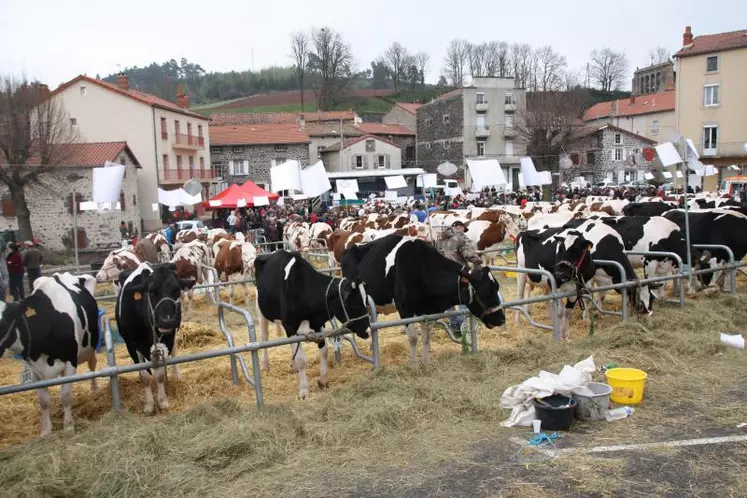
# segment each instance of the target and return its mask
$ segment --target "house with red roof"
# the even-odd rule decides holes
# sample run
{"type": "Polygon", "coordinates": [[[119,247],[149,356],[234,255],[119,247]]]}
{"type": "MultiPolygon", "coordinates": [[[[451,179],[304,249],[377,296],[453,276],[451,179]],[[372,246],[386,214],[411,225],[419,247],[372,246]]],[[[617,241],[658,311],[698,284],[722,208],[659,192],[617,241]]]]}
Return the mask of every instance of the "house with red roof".
{"type": "Polygon", "coordinates": [[[657,142],[665,142],[671,140],[676,128],[676,117],[675,112],[676,94],[673,90],[660,93],[652,93],[638,96],[633,94],[630,98],[598,103],[586,110],[582,119],[586,125],[594,125],[608,123],[632,133],[646,137],[657,142]]]}
{"type": "Polygon", "coordinates": [[[704,163],[718,166],[721,174],[703,178],[703,190],[716,190],[719,179],[725,176],[741,173],[747,166],[747,151],[744,146],[747,141],[747,29],[723,33],[696,35],[688,25],[683,32],[681,49],[673,55],[676,61],[676,106],[677,110],[676,129],[679,135],[692,139],[704,163]],[[738,168],[723,168],[734,164],[738,168]]]}
{"type": "Polygon", "coordinates": [[[398,102],[382,117],[382,122],[386,124],[394,124],[403,126],[410,129],[414,132],[416,129],[417,110],[421,107],[421,104],[415,103],[408,103],[398,102]]]}
{"type": "MultiPolygon", "coordinates": [[[[29,184],[25,191],[27,204],[35,237],[48,249],[60,251],[73,248],[74,217],[78,218],[78,248],[101,247],[120,242],[121,236],[119,231],[120,223],[124,221],[131,233],[140,233],[140,210],[142,203],[139,198],[138,179],[142,168],[139,160],[127,143],[117,142],[78,143],[55,145],[52,151],[56,164],[40,176],[40,182],[29,184]],[[107,161],[125,165],[125,174],[119,197],[119,202],[104,209],[93,211],[84,210],[85,203],[92,202],[93,168],[104,166],[107,161]]],[[[16,207],[6,188],[3,184],[0,189],[2,203],[2,215],[0,219],[0,229],[17,230],[16,207]]],[[[26,163],[29,168],[40,167],[39,157],[31,157],[26,163]]]]}
{"type": "Polygon", "coordinates": [[[152,209],[152,204],[158,202],[158,187],[169,189],[177,188],[193,177],[203,183],[203,196],[209,195],[211,186],[216,180],[215,172],[211,169],[208,119],[189,110],[189,96],[179,88],[176,102],[171,102],[133,87],[126,75],[119,74],[115,84],[81,75],[63,84],[51,93],[51,98],[57,98],[83,142],[126,142],[142,166],[138,181],[142,227],[144,231],[151,232],[161,228],[160,213],[152,209]]]}
{"type": "Polygon", "coordinates": [[[362,133],[371,135],[382,138],[396,145],[400,148],[402,154],[401,163],[403,168],[408,168],[415,167],[416,158],[415,153],[415,141],[416,135],[415,130],[399,124],[381,123],[372,122],[368,123],[361,123],[358,127],[362,133]]]}
{"type": "Polygon", "coordinates": [[[379,172],[384,173],[388,170],[398,170],[402,169],[401,150],[396,144],[378,136],[367,134],[347,139],[342,144],[338,142],[326,147],[320,151],[322,160],[327,171],[331,173],[350,172],[379,172]]]}

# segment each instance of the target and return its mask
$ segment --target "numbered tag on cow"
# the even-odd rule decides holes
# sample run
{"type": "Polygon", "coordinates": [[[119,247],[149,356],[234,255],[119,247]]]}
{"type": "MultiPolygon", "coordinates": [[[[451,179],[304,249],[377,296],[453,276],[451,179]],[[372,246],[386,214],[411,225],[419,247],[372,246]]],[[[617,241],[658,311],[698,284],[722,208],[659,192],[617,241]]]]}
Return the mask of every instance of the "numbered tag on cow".
{"type": "Polygon", "coordinates": [[[20,383],[22,384],[26,384],[32,382],[33,378],[33,375],[29,365],[24,362],[24,365],[22,371],[21,369],[20,378],[20,383]]]}

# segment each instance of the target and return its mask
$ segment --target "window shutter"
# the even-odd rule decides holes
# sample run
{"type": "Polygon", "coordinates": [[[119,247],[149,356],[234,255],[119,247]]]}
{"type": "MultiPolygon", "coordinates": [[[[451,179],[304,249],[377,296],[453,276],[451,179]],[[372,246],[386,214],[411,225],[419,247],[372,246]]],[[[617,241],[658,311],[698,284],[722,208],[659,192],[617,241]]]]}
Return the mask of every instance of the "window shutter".
{"type": "Polygon", "coordinates": [[[615,160],[615,148],[612,148],[611,153],[610,159],[613,161],[615,160]]]}
{"type": "Polygon", "coordinates": [[[124,191],[121,191],[120,194],[120,206],[122,211],[124,211],[126,207],[126,197],[124,191]]]}
{"type": "Polygon", "coordinates": [[[2,198],[2,212],[3,216],[15,216],[15,206],[10,196],[6,196],[2,198]]]}
{"type": "Polygon", "coordinates": [[[368,156],[363,156],[363,169],[368,169],[368,166],[367,162],[368,156]]]}
{"type": "Polygon", "coordinates": [[[386,154],[385,164],[386,168],[390,168],[390,154],[386,154]]]}
{"type": "Polygon", "coordinates": [[[229,162],[229,173],[230,175],[234,175],[235,173],[235,167],[234,162],[235,161],[231,160],[229,162]]]}
{"type": "Polygon", "coordinates": [[[73,214],[73,198],[72,194],[68,194],[67,198],[68,214],[73,214]]]}
{"type": "Polygon", "coordinates": [[[244,160],[243,163],[243,173],[244,175],[248,175],[249,173],[249,162],[248,160],[244,160]]]}

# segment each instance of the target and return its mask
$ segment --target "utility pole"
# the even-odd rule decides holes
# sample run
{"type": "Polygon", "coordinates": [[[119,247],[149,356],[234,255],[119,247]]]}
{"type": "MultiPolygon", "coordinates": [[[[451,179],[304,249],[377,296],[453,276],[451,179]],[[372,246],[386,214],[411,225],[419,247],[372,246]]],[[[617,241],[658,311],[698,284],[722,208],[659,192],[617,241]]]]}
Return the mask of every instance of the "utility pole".
{"type": "Polygon", "coordinates": [[[339,160],[339,165],[340,171],[345,171],[343,163],[343,149],[344,139],[343,124],[343,120],[344,119],[340,118],[340,137],[339,160]]]}
{"type": "MultiPolygon", "coordinates": [[[[686,249],[687,258],[686,265],[687,265],[686,272],[690,273],[692,268],[691,253],[691,245],[689,219],[689,209],[687,193],[688,174],[687,167],[688,145],[684,136],[679,139],[682,152],[682,171],[684,184],[683,189],[685,208],[684,207],[685,217],[685,227],[686,249]]],[[[676,181],[676,174],[675,176],[675,183],[676,181]]]]}

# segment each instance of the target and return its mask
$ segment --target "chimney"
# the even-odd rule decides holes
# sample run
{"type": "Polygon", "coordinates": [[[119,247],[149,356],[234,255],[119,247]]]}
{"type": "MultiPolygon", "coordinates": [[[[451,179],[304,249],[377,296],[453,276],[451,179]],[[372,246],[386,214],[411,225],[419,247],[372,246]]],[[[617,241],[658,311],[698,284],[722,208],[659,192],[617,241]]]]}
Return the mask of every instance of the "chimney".
{"type": "Polygon", "coordinates": [[[630,105],[631,105],[635,104],[636,98],[635,94],[631,94],[630,99],[630,105]]]}
{"type": "Polygon", "coordinates": [[[691,44],[692,44],[693,40],[693,34],[692,36],[691,26],[685,26],[685,31],[683,35],[683,46],[687,46],[691,44]]]}
{"type": "Polygon", "coordinates": [[[176,103],[179,108],[186,109],[189,107],[189,98],[187,94],[183,92],[182,84],[180,82],[177,87],[176,103]]]}
{"type": "Polygon", "coordinates": [[[128,77],[125,73],[121,73],[116,75],[116,84],[121,90],[128,91],[129,89],[129,82],[128,77]]]}
{"type": "Polygon", "coordinates": [[[38,101],[40,102],[46,100],[49,96],[51,92],[50,91],[48,85],[39,83],[40,84],[36,84],[37,96],[38,101]]]}

